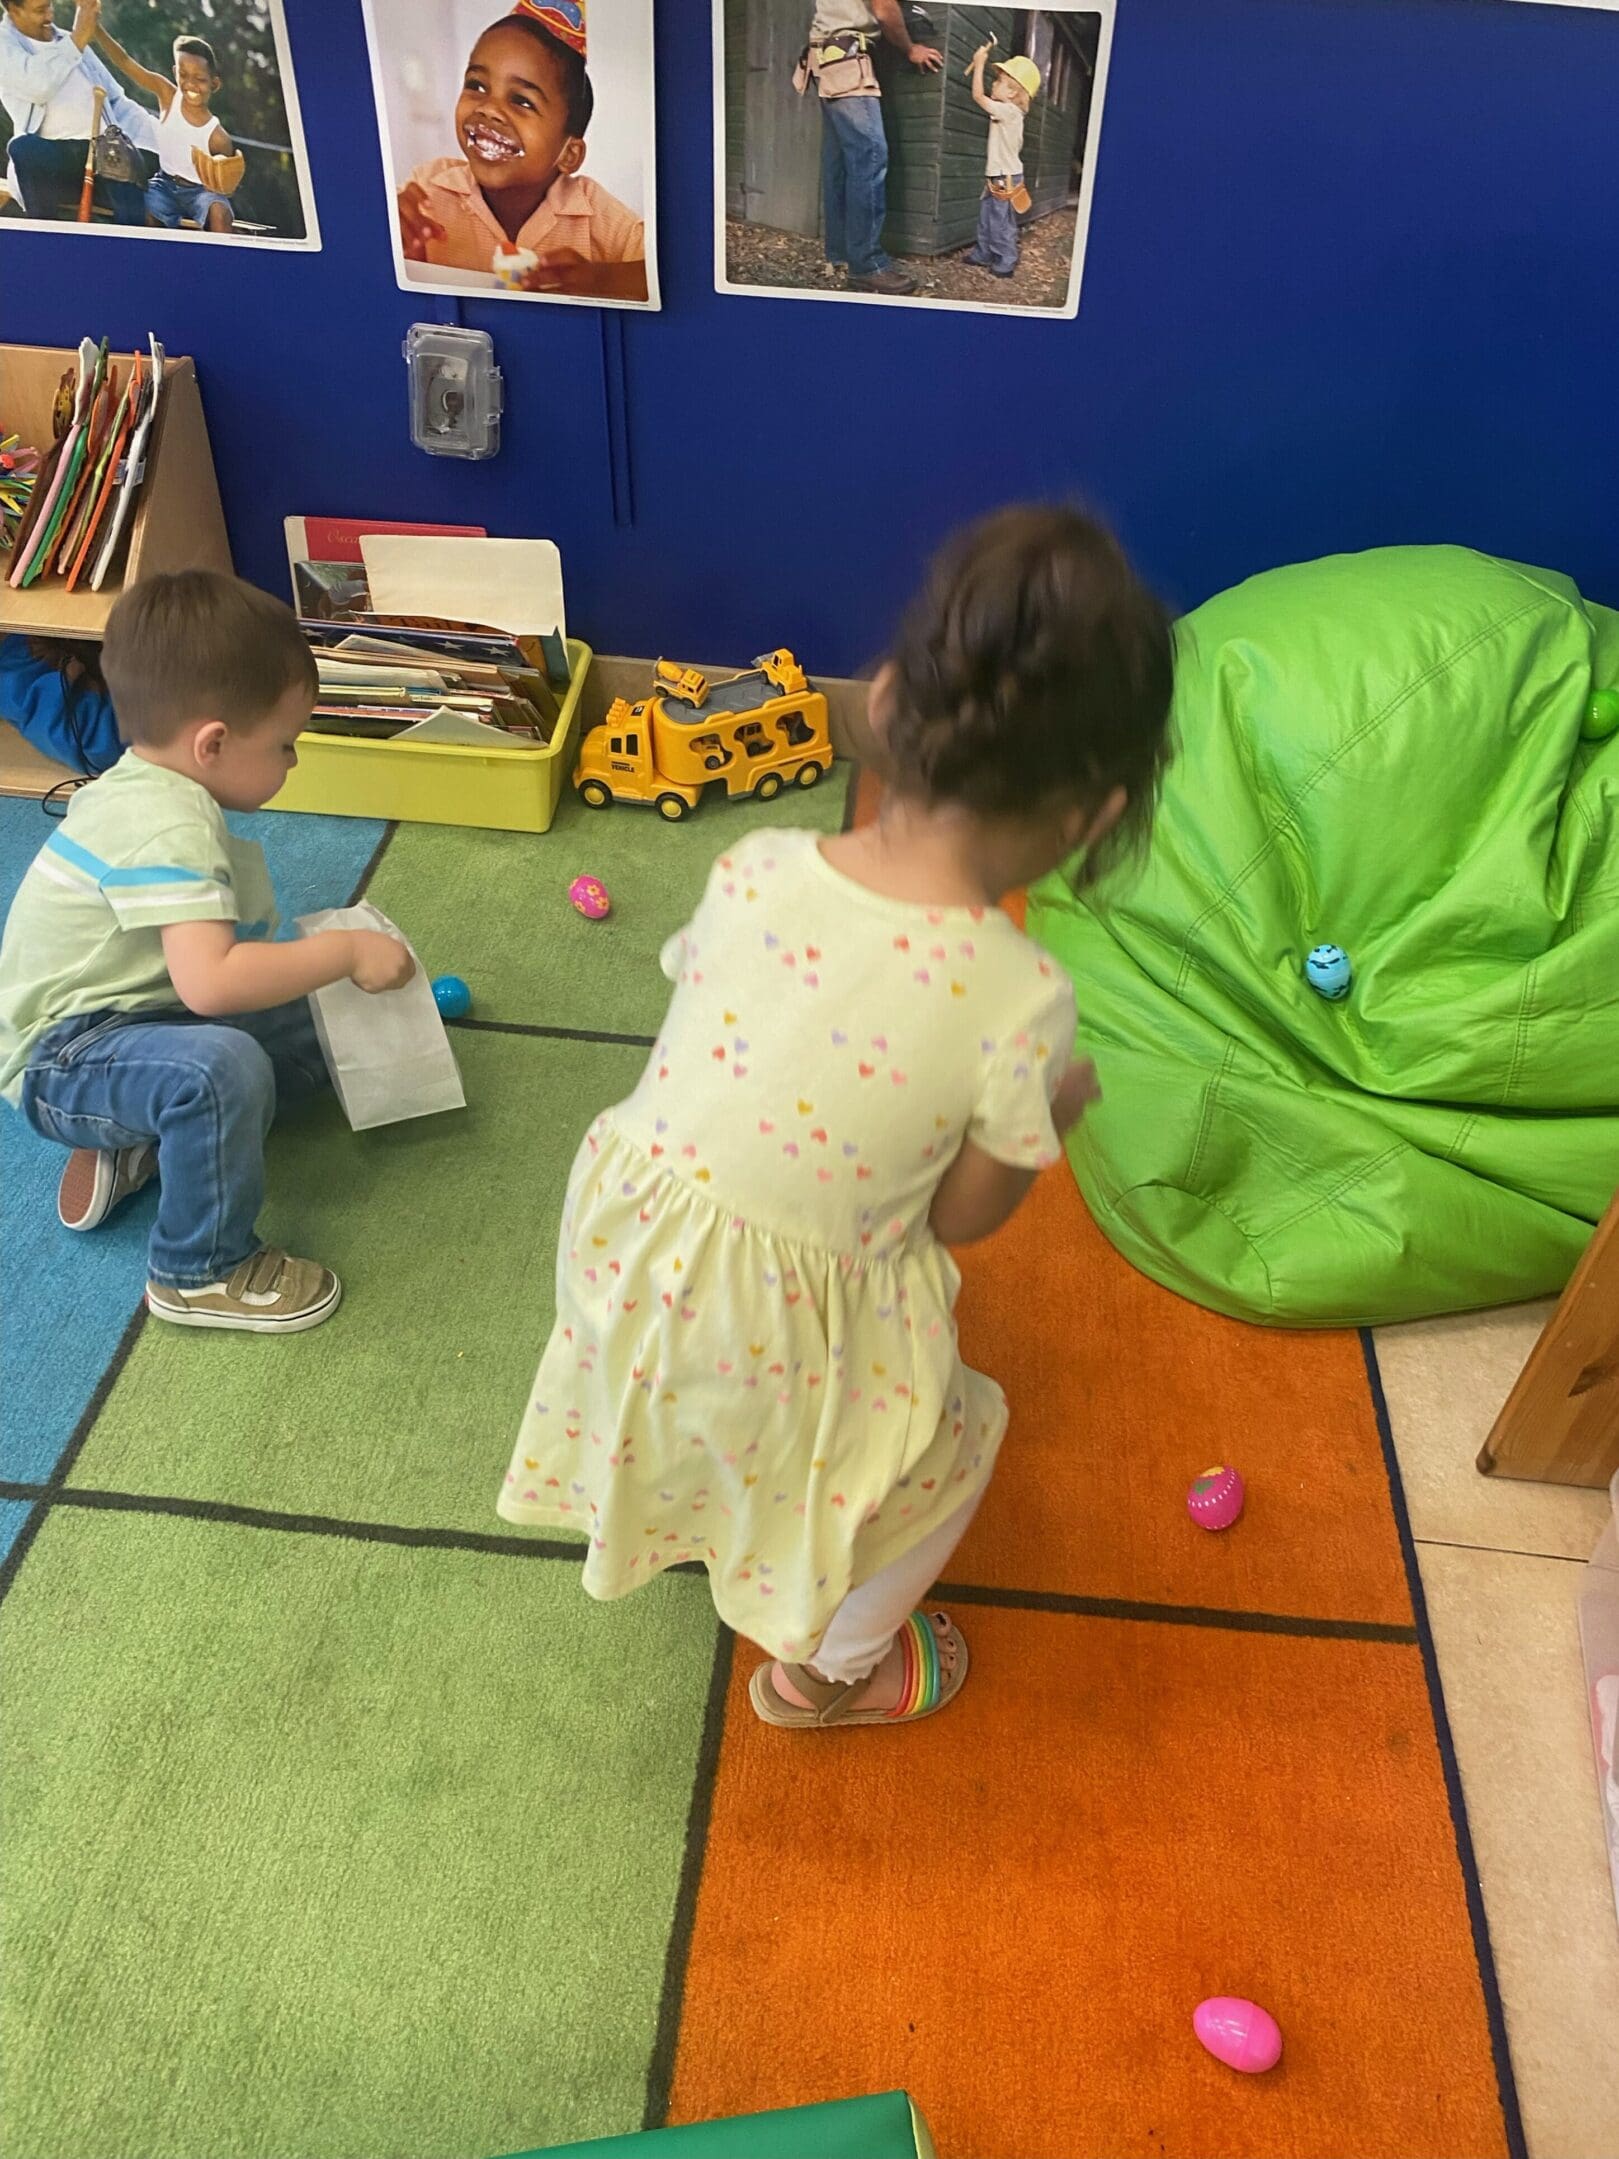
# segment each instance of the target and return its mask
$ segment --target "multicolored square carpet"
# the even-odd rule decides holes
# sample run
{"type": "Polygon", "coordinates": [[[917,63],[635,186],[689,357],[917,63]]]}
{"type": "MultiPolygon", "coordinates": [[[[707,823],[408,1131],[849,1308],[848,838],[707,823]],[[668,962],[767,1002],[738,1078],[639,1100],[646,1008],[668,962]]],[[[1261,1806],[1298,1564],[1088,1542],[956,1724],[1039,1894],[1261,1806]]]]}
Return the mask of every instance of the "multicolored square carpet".
{"type": "MultiPolygon", "coordinates": [[[[744,1693],[755,1652],[719,1630],[702,1579],[676,1575],[606,1609],[583,1597],[568,1544],[504,1532],[491,1507],[550,1316],[556,1227],[567,1164],[589,1119],[630,1084],[663,1010],[657,946],[684,917],[734,814],[719,807],[680,829],[568,809],[547,838],[272,816],[258,820],[290,915],[367,888],[438,970],[471,980],[476,1016],[458,1035],[467,1111],[356,1137],[330,1106],[273,1139],[267,1231],[339,1269],[348,1299],[327,1328],[283,1342],[162,1330],[138,1310],[149,1195],[89,1240],[56,1226],[54,1153],[7,1116],[0,1142],[3,1613],[4,2134],[15,2159],[458,2159],[903,2085],[923,2108],[944,2159],[1488,2159],[1522,2150],[1470,1851],[1371,1356],[1356,1337],[1269,1334],[1211,1318],[1134,1275],[1098,1237],[1066,1172],[1053,1175],[1003,1238],[968,1257],[962,1320],[969,1356],[1005,1380],[1015,1416],[999,1477],[941,1595],[971,1634],[973,1679],[949,1715],[907,1731],[789,1736],[756,1724],[744,1693]],[[1192,2041],[1191,2009],[1211,1992],[1254,1995],[1281,2020],[1287,2053],[1270,2077],[1235,2078],[1192,2041]],[[1230,1457],[1251,1494],[1238,1529],[1208,1536],[1184,1512],[1190,1478],[1230,1457]],[[611,922],[586,926],[565,901],[581,869],[613,888],[611,922]]],[[[44,836],[36,804],[0,803],[0,898],[44,836]]],[[[784,813],[836,823],[841,784],[784,813]]]]}

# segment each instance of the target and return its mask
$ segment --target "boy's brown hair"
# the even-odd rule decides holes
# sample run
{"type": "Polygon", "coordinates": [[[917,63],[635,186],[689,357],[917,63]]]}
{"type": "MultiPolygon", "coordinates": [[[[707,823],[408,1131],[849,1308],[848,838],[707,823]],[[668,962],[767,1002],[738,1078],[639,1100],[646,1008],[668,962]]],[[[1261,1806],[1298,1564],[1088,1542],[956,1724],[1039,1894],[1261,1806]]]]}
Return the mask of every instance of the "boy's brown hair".
{"type": "Polygon", "coordinates": [[[289,607],[253,586],[217,571],[194,570],[144,579],[125,593],[110,611],[102,646],[101,668],[125,742],[163,746],[187,725],[206,719],[220,719],[234,732],[251,732],[294,687],[306,690],[312,702],[319,684],[313,657],[289,607]]]}

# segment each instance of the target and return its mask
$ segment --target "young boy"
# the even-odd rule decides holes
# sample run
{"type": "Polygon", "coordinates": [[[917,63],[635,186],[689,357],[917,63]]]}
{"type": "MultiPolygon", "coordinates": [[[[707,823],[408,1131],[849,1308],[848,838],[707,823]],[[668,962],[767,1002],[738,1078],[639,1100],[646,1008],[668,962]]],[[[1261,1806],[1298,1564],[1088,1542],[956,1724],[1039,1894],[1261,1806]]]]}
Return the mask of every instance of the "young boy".
{"type": "Polygon", "coordinates": [[[205,39],[190,35],[176,38],[172,48],[173,80],[140,64],[101,25],[96,41],[111,63],[138,86],[157,98],[160,116],[156,128],[159,169],[147,186],[145,201],[149,223],[176,229],[188,217],[199,229],[218,234],[230,232],[234,220],[229,198],[241,180],[246,163],[210,108],[221,82],[213,49],[205,39]]]}
{"type": "Polygon", "coordinates": [[[583,0],[517,0],[511,13],[482,32],[469,58],[454,119],[463,158],[439,158],[417,168],[398,195],[401,246],[408,260],[488,272],[500,258],[534,256],[502,276],[520,290],[611,299],[647,299],[644,222],[591,179],[579,176],[594,99],[587,71],[583,0]]]}
{"type": "Polygon", "coordinates": [[[1042,83],[1039,69],[1031,59],[1018,55],[995,65],[990,92],[984,86],[985,64],[991,47],[986,43],[973,54],[971,88],[974,101],[990,118],[984,194],[981,201],[976,244],[964,259],[1004,279],[1013,276],[1019,261],[1019,215],[1029,209],[1029,198],[1023,183],[1022,148],[1025,118],[1042,83]]]}
{"type": "Polygon", "coordinates": [[[40,1134],[73,1150],[61,1180],[57,1208],[65,1228],[89,1232],[156,1174],[162,1189],[149,1249],[147,1304],[154,1317],[182,1325],[287,1334],[318,1325],[337,1307],[342,1289],[329,1269],[263,1246],[254,1227],[262,1197],[264,1140],[275,1112],[327,1082],[306,996],[346,976],[372,993],[398,987],[414,972],[409,950],[382,932],[334,932],[272,944],[274,909],[261,850],[230,835],[222,812],[260,809],[282,786],[311,710],[316,669],[290,610],[254,588],[218,573],[195,571],[143,580],[121,598],[109,616],[101,662],[128,750],[109,772],[79,791],[17,890],[0,947],[0,1092],[40,1134]]]}

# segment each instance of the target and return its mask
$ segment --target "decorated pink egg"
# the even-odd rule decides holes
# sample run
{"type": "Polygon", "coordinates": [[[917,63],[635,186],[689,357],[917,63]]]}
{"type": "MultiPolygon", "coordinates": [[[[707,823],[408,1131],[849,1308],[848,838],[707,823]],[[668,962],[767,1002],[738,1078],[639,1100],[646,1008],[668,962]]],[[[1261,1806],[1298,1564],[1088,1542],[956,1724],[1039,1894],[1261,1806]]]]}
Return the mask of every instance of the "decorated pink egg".
{"type": "Polygon", "coordinates": [[[1248,2074],[1264,2073],[1276,2065],[1282,2054],[1282,2035],[1276,2022],[1265,2009],[1248,1999],[1216,1996],[1200,2003],[1193,2013],[1194,2032],[1205,2049],[1233,2070],[1248,2074]]]}
{"type": "Polygon", "coordinates": [[[1187,1506],[1191,1518],[1209,1531],[1222,1530],[1235,1523],[1243,1511],[1245,1494],[1243,1481],[1236,1469],[1227,1465],[1215,1465],[1194,1480],[1188,1493],[1187,1506]]]}
{"type": "Polygon", "coordinates": [[[604,919],[611,912],[611,900],[606,888],[594,876],[582,875],[573,881],[569,889],[569,901],[581,915],[592,921],[604,919]]]}

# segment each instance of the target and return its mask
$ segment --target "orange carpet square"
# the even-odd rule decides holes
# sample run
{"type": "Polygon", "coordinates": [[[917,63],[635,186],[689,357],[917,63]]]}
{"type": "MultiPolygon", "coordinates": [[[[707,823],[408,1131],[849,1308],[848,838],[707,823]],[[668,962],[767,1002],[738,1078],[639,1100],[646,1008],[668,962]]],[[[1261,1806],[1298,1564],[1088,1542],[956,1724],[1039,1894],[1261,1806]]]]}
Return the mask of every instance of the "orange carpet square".
{"type": "Polygon", "coordinates": [[[974,1662],[968,1688],[939,1718],[907,1730],[787,1735],[758,1725],[744,1697],[753,1653],[739,1649],[687,1976],[671,2118],[690,2120],[903,2085],[921,2105],[945,2159],[1237,2159],[1287,2153],[1294,2159],[1481,2159],[1505,2149],[1490,2048],[1419,1653],[1413,1646],[1230,1634],[1210,1628],[964,1608],[974,1662]],[[1189,2027],[1196,2001],[1219,1991],[1248,1995],[1269,2005],[1286,2034],[1283,2066],[1264,2078],[1241,2078],[1204,2055],[1189,2027]]]}
{"type": "Polygon", "coordinates": [[[1001,1237],[963,1255],[962,1354],[1005,1386],[1013,1417],[996,1476],[974,1527],[948,1570],[951,1580],[1104,1597],[1402,1624],[1412,1617],[1361,1349],[1353,1333],[1293,1334],[1235,1323],[1190,1304],[1136,1273],[1100,1236],[1066,1166],[1045,1176],[1001,1237]],[[1230,1531],[1209,1534],[1192,1523],[1183,1506],[1191,1479],[1216,1462],[1234,1462],[1248,1484],[1245,1517],[1230,1531]]]}

